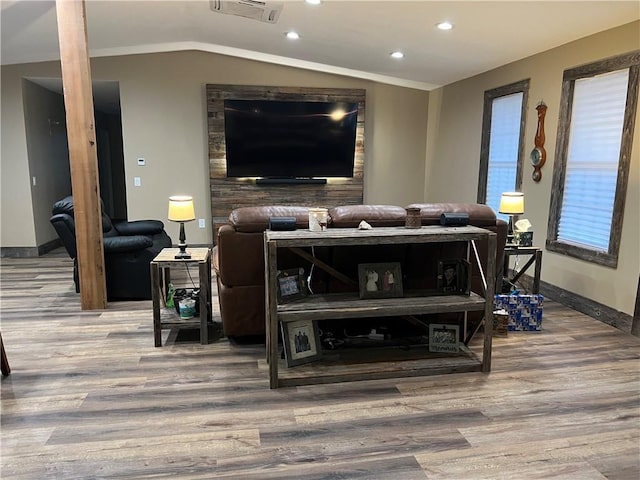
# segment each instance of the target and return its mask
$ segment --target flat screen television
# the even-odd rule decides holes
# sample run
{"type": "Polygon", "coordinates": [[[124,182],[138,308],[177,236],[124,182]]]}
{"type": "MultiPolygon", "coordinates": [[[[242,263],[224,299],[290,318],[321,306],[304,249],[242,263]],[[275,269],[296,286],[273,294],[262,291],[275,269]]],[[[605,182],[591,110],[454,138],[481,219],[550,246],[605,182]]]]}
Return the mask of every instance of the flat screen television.
{"type": "Polygon", "coordinates": [[[358,103],[344,102],[282,101],[272,100],[224,100],[224,111],[227,177],[257,177],[279,179],[326,177],[353,177],[358,103]]]}

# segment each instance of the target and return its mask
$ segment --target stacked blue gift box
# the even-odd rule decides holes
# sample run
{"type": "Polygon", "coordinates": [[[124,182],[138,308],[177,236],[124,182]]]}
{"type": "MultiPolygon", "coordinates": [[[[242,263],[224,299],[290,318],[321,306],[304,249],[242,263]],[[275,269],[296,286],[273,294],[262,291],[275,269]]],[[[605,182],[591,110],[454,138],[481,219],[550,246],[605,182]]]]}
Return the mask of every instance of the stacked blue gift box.
{"type": "Polygon", "coordinates": [[[495,296],[494,303],[494,309],[498,310],[502,309],[508,312],[509,316],[508,331],[540,331],[542,328],[543,296],[539,294],[500,294],[495,296]]]}

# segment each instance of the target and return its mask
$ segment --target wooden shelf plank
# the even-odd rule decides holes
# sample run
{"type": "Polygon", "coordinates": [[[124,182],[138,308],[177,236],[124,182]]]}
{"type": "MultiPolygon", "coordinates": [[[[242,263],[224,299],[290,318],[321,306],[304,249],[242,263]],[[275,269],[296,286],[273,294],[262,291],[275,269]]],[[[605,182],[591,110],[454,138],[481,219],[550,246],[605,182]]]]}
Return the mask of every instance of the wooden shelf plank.
{"type": "Polygon", "coordinates": [[[397,227],[379,227],[369,230],[361,230],[353,228],[331,228],[321,232],[313,232],[305,230],[285,231],[265,231],[265,241],[276,241],[279,247],[341,246],[360,245],[398,244],[429,243],[480,240],[486,238],[487,230],[472,226],[451,227],[437,226],[423,226],[416,229],[408,229],[397,227]]]}
{"type": "Polygon", "coordinates": [[[285,322],[296,320],[318,320],[338,318],[361,318],[377,316],[387,316],[410,315],[467,311],[480,311],[485,309],[485,299],[474,293],[470,295],[411,296],[400,298],[372,299],[360,300],[357,293],[342,293],[338,294],[314,295],[298,299],[290,303],[280,304],[277,308],[278,318],[285,322]]]}
{"type": "Polygon", "coordinates": [[[428,353],[428,346],[413,346],[406,350],[400,347],[368,348],[352,348],[327,352],[318,360],[312,363],[290,368],[286,367],[284,360],[280,361],[278,386],[290,386],[342,382],[431,375],[482,371],[482,362],[473,352],[462,345],[460,354],[428,353]]]}

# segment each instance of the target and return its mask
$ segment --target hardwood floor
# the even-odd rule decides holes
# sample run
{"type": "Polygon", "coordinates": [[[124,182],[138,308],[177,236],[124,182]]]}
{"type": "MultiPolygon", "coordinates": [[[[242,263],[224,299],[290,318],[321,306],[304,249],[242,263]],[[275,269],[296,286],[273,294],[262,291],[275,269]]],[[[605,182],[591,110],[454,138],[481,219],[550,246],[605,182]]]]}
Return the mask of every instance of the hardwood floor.
{"type": "Polygon", "coordinates": [[[62,250],[36,259],[1,259],[1,331],[12,373],[1,382],[1,478],[6,479],[144,478],[313,479],[640,479],[640,339],[550,301],[546,301],[542,333],[510,333],[507,338],[494,338],[492,372],[345,383],[269,390],[264,345],[238,345],[221,338],[208,345],[178,342],[174,332],[163,331],[163,347],[153,347],[151,301],[110,303],[106,311],[81,311],[73,288],[71,263],[62,250]]]}

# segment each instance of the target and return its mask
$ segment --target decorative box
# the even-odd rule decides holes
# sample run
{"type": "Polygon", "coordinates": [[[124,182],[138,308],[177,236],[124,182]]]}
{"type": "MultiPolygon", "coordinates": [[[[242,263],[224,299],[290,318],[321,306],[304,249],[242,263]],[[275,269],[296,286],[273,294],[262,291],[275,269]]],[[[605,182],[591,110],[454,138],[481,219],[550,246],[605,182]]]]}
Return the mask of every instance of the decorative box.
{"type": "Polygon", "coordinates": [[[529,246],[529,247],[533,245],[533,231],[526,231],[522,232],[516,231],[514,233],[514,244],[521,246],[529,246]]]}
{"type": "Polygon", "coordinates": [[[495,295],[494,304],[494,310],[498,310],[502,309],[507,311],[509,315],[508,326],[508,331],[538,331],[542,330],[542,317],[544,296],[537,294],[512,294],[510,295],[495,295]]]}
{"type": "Polygon", "coordinates": [[[494,321],[493,322],[493,337],[504,337],[508,336],[509,314],[507,310],[497,310],[493,312],[494,321]]]}

